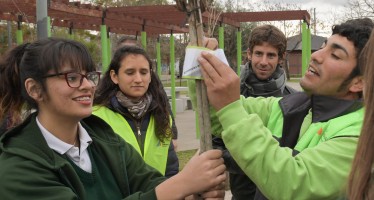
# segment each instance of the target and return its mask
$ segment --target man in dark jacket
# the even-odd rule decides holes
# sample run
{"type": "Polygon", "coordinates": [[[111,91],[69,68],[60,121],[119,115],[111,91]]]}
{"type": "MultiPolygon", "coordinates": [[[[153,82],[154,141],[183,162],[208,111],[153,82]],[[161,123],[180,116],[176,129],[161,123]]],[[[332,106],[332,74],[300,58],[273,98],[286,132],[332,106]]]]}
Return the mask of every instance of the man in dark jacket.
{"type": "MultiPolygon", "coordinates": [[[[248,61],[242,70],[240,81],[240,89],[241,95],[247,97],[251,96],[256,97],[261,96],[266,97],[273,96],[280,97],[297,91],[286,85],[286,76],[285,71],[280,64],[281,64],[284,58],[287,44],[285,35],[277,28],[271,25],[265,25],[254,28],[249,39],[249,44],[247,52],[248,61]]],[[[224,158],[226,167],[230,173],[230,186],[233,197],[231,198],[234,200],[249,200],[254,198],[256,191],[256,186],[243,172],[238,166],[225,146],[222,139],[214,136],[213,141],[213,147],[224,150],[224,158]]]]}

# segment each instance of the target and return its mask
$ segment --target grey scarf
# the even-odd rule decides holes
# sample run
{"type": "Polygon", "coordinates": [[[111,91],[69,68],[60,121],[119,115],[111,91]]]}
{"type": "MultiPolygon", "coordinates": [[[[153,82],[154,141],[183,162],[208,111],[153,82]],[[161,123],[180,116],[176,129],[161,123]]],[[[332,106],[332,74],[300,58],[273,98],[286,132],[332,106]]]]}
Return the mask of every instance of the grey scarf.
{"type": "Polygon", "coordinates": [[[250,96],[255,96],[253,97],[262,96],[266,97],[271,96],[282,96],[284,89],[286,85],[286,76],[284,71],[280,66],[280,65],[277,66],[275,71],[269,79],[264,81],[257,79],[254,72],[252,71],[252,67],[248,62],[242,72],[240,79],[241,79],[240,90],[241,94],[247,97],[250,96]]]}
{"type": "Polygon", "coordinates": [[[128,109],[128,110],[131,115],[137,119],[139,119],[144,116],[148,109],[152,100],[152,95],[148,93],[146,93],[143,97],[138,100],[133,100],[129,98],[124,94],[120,91],[119,90],[116,94],[116,97],[119,103],[119,104],[128,109]]]}

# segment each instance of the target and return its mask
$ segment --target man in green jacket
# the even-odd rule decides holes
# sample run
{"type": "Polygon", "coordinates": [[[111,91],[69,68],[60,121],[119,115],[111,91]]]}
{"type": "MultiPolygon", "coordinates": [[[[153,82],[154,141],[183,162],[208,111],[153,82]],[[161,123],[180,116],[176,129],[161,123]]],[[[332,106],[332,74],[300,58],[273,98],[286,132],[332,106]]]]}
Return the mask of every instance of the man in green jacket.
{"type": "Polygon", "coordinates": [[[355,152],[363,118],[362,95],[362,89],[363,85],[359,55],[367,41],[374,25],[372,21],[368,18],[351,20],[333,27],[333,32],[322,48],[312,54],[308,70],[299,83],[305,92],[291,94],[282,98],[269,97],[247,98],[240,96],[240,83],[239,78],[231,68],[221,62],[214,56],[205,52],[198,58],[207,88],[209,101],[216,112],[211,115],[213,133],[220,134],[231,154],[241,168],[246,174],[258,187],[255,199],[335,199],[342,194],[355,152]]]}
{"type": "MultiPolygon", "coordinates": [[[[286,37],[281,30],[272,25],[262,25],[253,29],[248,40],[248,44],[247,55],[248,61],[242,69],[240,77],[240,94],[246,97],[252,96],[253,97],[272,97],[270,96],[280,97],[297,92],[286,84],[286,73],[281,64],[284,60],[287,43],[286,37]]],[[[226,169],[230,172],[229,177],[232,200],[250,200],[254,199],[256,192],[256,187],[252,181],[248,178],[238,166],[230,154],[221,138],[217,137],[213,137],[212,143],[214,148],[221,149],[223,150],[223,157],[225,161],[226,169]]]]}

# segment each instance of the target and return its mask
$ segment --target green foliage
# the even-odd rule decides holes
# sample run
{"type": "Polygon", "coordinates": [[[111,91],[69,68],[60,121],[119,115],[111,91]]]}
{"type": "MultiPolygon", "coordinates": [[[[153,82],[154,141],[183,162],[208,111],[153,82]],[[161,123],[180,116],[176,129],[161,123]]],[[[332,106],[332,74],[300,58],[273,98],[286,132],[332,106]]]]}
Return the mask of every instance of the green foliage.
{"type": "Polygon", "coordinates": [[[54,37],[72,39],[80,42],[86,46],[92,57],[95,63],[98,65],[101,63],[101,44],[100,35],[86,30],[73,30],[73,34],[74,35],[70,36],[67,28],[59,27],[52,27],[51,33],[53,38],[54,37]]]}
{"type": "MultiPolygon", "coordinates": [[[[100,35],[94,33],[86,30],[74,30],[74,35],[72,39],[76,40],[84,44],[88,49],[93,59],[96,64],[101,64],[101,48],[100,35]]],[[[21,27],[23,35],[23,42],[31,42],[36,40],[36,28],[33,24],[29,24],[23,23],[21,27]]],[[[0,24],[0,55],[5,54],[3,53],[9,49],[8,44],[8,31],[6,22],[5,23],[0,24]]],[[[53,26],[52,22],[51,35],[53,37],[65,38],[69,38],[68,28],[57,27],[53,26]]],[[[16,45],[16,39],[17,23],[13,22],[11,24],[11,34],[13,46],[16,45]]]]}
{"type": "Polygon", "coordinates": [[[181,171],[187,163],[196,152],[197,150],[195,149],[193,150],[179,151],[177,152],[177,156],[179,160],[179,171],[181,171]]]}
{"type": "MultiPolygon", "coordinates": [[[[7,22],[5,21],[0,21],[0,55],[1,55],[10,48],[8,44],[9,37],[8,36],[8,29],[7,22]]],[[[21,28],[23,35],[23,42],[27,42],[34,41],[36,38],[36,27],[32,24],[28,24],[22,23],[21,28]]],[[[11,22],[11,31],[10,29],[11,35],[12,47],[16,45],[16,41],[17,23],[15,22],[11,22]]]]}

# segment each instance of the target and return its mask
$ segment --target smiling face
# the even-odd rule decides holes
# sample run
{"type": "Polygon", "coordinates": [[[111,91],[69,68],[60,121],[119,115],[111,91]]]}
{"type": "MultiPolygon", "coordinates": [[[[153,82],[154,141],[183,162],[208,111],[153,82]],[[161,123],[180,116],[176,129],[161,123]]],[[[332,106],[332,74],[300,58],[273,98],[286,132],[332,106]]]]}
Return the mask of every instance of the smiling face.
{"type": "Polygon", "coordinates": [[[311,61],[308,69],[303,78],[301,79],[300,84],[306,93],[316,95],[321,95],[332,96],[340,98],[350,99],[352,94],[353,93],[357,92],[354,83],[358,80],[355,78],[345,87],[341,87],[342,84],[348,77],[357,64],[356,51],[353,43],[345,37],[335,34],[330,37],[322,48],[311,55],[311,61]]]}
{"type": "Polygon", "coordinates": [[[120,67],[117,75],[114,70],[110,70],[110,75],[113,82],[118,85],[121,91],[130,98],[135,100],[139,99],[144,96],[148,89],[151,79],[150,65],[147,59],[143,55],[137,54],[129,54],[123,58],[120,64],[120,67]]]}
{"type": "MultiPolygon", "coordinates": [[[[47,119],[70,120],[80,120],[91,115],[92,109],[93,98],[96,86],[95,86],[85,78],[83,78],[82,85],[77,88],[73,88],[69,87],[65,79],[64,75],[59,75],[46,78],[46,92],[40,95],[41,97],[38,102],[39,112],[39,117],[48,116],[47,119]]],[[[60,72],[65,72],[72,71],[71,67],[63,67],[60,72]]],[[[47,74],[54,74],[54,71],[51,71],[47,74]]],[[[85,74],[85,71],[81,71],[80,73],[85,74]]],[[[36,95],[34,98],[38,99],[36,95]]]]}
{"type": "Polygon", "coordinates": [[[278,55],[278,49],[266,42],[264,42],[260,45],[255,45],[252,52],[248,51],[247,55],[249,60],[251,60],[251,63],[253,71],[258,79],[262,80],[266,80],[269,79],[276,69],[277,66],[280,61],[280,59],[278,55]]]}

